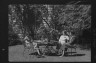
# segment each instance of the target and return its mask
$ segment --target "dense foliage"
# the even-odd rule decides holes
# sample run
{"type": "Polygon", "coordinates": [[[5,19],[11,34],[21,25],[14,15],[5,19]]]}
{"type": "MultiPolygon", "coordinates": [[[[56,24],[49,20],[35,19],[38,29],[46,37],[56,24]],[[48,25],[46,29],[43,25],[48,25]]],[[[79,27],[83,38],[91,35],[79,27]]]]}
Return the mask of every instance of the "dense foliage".
{"type": "Polygon", "coordinates": [[[41,39],[41,37],[55,40],[58,40],[59,35],[60,37],[61,32],[65,30],[69,32],[72,32],[75,36],[79,37],[78,36],[82,35],[83,30],[91,28],[91,6],[89,5],[33,5],[29,4],[27,5],[23,4],[21,5],[17,5],[13,4],[15,5],[9,5],[8,8],[9,25],[9,34],[16,34],[19,40],[22,41],[26,35],[31,37],[31,39],[41,39]]]}

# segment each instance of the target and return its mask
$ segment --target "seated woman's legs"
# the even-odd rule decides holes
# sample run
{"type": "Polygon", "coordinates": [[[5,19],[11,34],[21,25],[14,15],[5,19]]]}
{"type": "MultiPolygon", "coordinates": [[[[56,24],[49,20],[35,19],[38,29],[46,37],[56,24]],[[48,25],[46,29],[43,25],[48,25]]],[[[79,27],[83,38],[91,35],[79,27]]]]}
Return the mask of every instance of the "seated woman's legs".
{"type": "Polygon", "coordinates": [[[37,52],[40,56],[40,51],[39,47],[37,43],[33,43],[34,47],[34,48],[37,52]]]}
{"type": "Polygon", "coordinates": [[[61,47],[62,53],[63,54],[59,57],[66,56],[67,55],[67,51],[68,49],[64,43],[61,47]]]}
{"type": "Polygon", "coordinates": [[[64,56],[65,52],[65,44],[62,44],[60,50],[61,48],[62,54],[60,57],[64,56]]]}

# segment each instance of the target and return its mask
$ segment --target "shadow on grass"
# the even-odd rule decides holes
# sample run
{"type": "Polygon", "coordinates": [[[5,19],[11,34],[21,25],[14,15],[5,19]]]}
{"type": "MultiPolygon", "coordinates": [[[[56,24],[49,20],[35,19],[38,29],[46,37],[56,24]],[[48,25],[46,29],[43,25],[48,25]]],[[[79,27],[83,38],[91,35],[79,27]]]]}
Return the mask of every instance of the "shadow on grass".
{"type": "MultiPolygon", "coordinates": [[[[55,53],[47,53],[44,55],[49,56],[60,56],[55,53]]],[[[37,57],[38,53],[36,52],[28,54],[31,55],[36,55],[37,57]]]]}
{"type": "Polygon", "coordinates": [[[30,55],[38,55],[38,53],[36,52],[32,53],[28,54],[30,55]]]}
{"type": "MultiPolygon", "coordinates": [[[[79,56],[85,56],[85,54],[78,54],[75,52],[67,52],[67,53],[66,57],[70,57],[79,56]],[[71,55],[71,53],[72,53],[72,54],[71,55]],[[75,53],[75,54],[74,55],[74,53],[75,53]]],[[[46,56],[59,56],[61,55],[57,55],[56,53],[46,53],[46,56]]],[[[32,53],[28,55],[36,55],[37,57],[38,53],[36,52],[32,53]]]]}
{"type": "Polygon", "coordinates": [[[37,52],[33,52],[35,53],[31,53],[28,55],[34,55],[38,58],[45,58],[45,56],[40,55],[39,56],[37,52]]]}
{"type": "MultiPolygon", "coordinates": [[[[67,52],[69,53],[65,56],[69,56],[67,57],[72,56],[73,57],[74,56],[85,56],[85,54],[73,54],[73,53],[77,53],[76,52],[72,52],[72,55],[71,56],[71,52],[67,52]]],[[[56,54],[56,53],[51,53],[46,55],[51,56],[61,56],[56,54]]]]}
{"type": "Polygon", "coordinates": [[[85,56],[85,54],[74,54],[70,55],[65,55],[68,57],[79,56],[85,56]]]}
{"type": "Polygon", "coordinates": [[[76,52],[67,52],[67,55],[65,56],[69,56],[67,57],[72,56],[72,57],[75,56],[85,56],[85,54],[79,54],[76,52]]]}
{"type": "Polygon", "coordinates": [[[55,53],[49,53],[45,55],[50,56],[60,56],[55,53]]]}

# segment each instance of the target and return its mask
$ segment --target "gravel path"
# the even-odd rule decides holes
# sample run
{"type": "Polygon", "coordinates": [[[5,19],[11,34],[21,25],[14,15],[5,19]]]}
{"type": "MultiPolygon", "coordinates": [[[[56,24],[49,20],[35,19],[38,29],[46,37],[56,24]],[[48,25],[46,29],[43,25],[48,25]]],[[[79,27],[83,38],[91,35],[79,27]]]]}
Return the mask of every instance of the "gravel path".
{"type": "MultiPolygon", "coordinates": [[[[28,56],[28,54],[25,58],[23,55],[23,53],[24,47],[21,45],[15,45],[17,46],[13,46],[9,47],[9,54],[8,52],[9,57],[8,55],[9,59],[8,57],[9,62],[26,62],[24,61],[31,62],[91,62],[91,51],[87,50],[82,50],[79,48],[77,48],[76,52],[78,53],[73,53],[73,56],[62,57],[56,56],[45,56],[44,58],[40,58],[34,57],[31,55],[28,56]]],[[[69,51],[70,51],[70,50],[69,49],[69,51]]]]}

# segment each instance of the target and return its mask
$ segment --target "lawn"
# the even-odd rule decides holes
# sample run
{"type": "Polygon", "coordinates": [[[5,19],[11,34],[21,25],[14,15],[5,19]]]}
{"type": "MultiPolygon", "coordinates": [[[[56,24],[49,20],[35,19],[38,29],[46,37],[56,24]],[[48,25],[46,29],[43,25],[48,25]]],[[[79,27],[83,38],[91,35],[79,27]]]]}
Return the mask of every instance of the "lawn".
{"type": "MultiPolygon", "coordinates": [[[[57,56],[53,54],[54,55],[50,55],[43,57],[39,58],[33,55],[29,55],[23,56],[23,53],[24,49],[23,45],[18,45],[14,46],[10,46],[8,50],[9,50],[8,54],[8,58],[9,62],[26,62],[24,61],[29,62],[91,62],[91,50],[83,50],[79,48],[76,49],[76,53],[73,53],[73,55],[68,54],[70,55],[63,57],[61,57],[57,56]]],[[[67,51],[70,52],[70,49],[67,51]]],[[[74,51],[74,50],[73,49],[73,51],[74,51]]]]}

